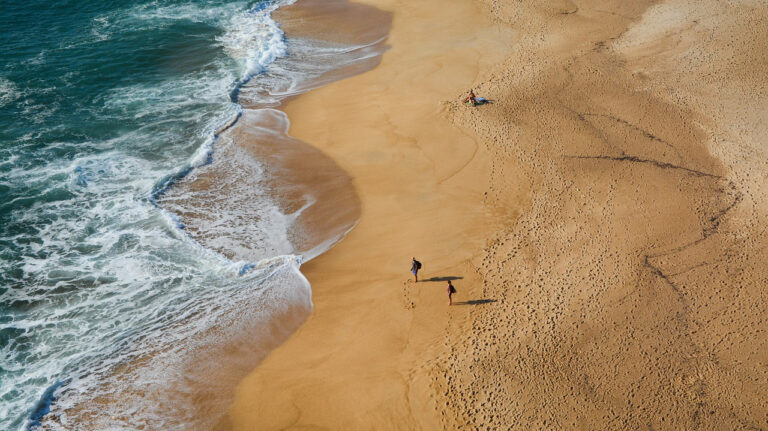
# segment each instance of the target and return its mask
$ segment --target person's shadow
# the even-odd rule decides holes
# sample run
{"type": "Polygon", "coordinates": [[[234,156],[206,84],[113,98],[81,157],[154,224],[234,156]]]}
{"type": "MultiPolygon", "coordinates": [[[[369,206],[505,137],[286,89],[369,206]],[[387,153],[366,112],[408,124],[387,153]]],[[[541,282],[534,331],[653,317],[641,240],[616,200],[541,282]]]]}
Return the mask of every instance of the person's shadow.
{"type": "MultiPolygon", "coordinates": [[[[471,300],[465,301],[453,302],[453,305],[480,305],[498,302],[498,299],[479,299],[475,300],[471,300]]],[[[432,277],[421,281],[425,282],[444,282],[458,280],[462,279],[465,277],[457,276],[441,276],[437,277],[432,277]]]]}
{"type": "Polygon", "coordinates": [[[477,97],[475,101],[475,105],[473,106],[482,106],[482,105],[495,103],[495,100],[488,99],[481,97],[477,97]]]}
{"type": "Polygon", "coordinates": [[[465,277],[457,276],[443,276],[439,277],[434,277],[427,279],[421,281],[425,282],[444,282],[458,280],[462,279],[465,277]]]}
{"type": "Polygon", "coordinates": [[[477,300],[471,300],[465,301],[453,302],[453,305],[480,305],[498,302],[498,300],[494,299],[479,299],[477,300]]]}

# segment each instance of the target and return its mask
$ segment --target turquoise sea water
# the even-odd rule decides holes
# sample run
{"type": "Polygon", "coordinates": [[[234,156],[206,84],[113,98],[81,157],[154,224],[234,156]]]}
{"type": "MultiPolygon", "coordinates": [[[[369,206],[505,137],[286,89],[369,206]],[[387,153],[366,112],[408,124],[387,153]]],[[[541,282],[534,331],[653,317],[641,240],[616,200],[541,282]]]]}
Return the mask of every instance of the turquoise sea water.
{"type": "Polygon", "coordinates": [[[197,407],[180,408],[160,401],[183,395],[185,388],[219,384],[189,373],[189,362],[200,358],[190,352],[218,353],[213,346],[243,334],[242,321],[252,322],[245,333],[258,333],[274,313],[302,318],[311,308],[309,285],[297,270],[301,259],[287,244],[277,205],[262,196],[253,205],[277,217],[261,217],[244,253],[226,257],[201,245],[187,235],[175,214],[156,205],[157,198],[178,178],[215,158],[215,130],[235,119],[242,108],[236,103],[239,85],[257,75],[288,51],[284,36],[269,14],[277,3],[212,0],[58,1],[9,1],[0,3],[0,168],[0,429],[187,429],[197,407]]]}

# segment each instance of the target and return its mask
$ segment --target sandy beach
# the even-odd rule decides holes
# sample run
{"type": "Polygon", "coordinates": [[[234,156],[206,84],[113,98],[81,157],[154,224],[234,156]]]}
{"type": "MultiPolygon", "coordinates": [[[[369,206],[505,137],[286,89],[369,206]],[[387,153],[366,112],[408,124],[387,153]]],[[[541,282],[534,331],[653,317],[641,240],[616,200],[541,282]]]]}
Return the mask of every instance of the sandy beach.
{"type": "MultiPolygon", "coordinates": [[[[290,136],[315,147],[348,174],[359,198],[359,223],[341,243],[301,267],[312,286],[314,309],[308,320],[238,385],[236,399],[218,429],[763,429],[768,427],[768,378],[766,233],[768,81],[768,4],[746,1],[722,4],[716,0],[512,2],[489,0],[424,1],[368,0],[361,3],[384,12],[355,14],[343,37],[387,27],[389,47],[376,68],[298,96],[283,107],[290,120],[290,136]],[[493,103],[471,108],[460,103],[469,88],[493,103]],[[412,256],[425,264],[418,284],[409,279],[412,256]],[[457,288],[453,307],[448,307],[445,286],[449,278],[457,288]]],[[[301,0],[291,19],[300,18],[301,0]]]]}

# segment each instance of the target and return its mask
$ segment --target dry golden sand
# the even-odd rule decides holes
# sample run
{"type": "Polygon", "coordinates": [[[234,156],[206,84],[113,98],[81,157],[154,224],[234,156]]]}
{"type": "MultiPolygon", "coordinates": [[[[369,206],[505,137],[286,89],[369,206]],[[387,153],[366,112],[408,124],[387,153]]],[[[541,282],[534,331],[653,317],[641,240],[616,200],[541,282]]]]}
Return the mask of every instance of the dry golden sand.
{"type": "Polygon", "coordinates": [[[369,4],[393,13],[389,50],[377,69],[303,95],[288,106],[292,135],[321,149],[352,176],[363,206],[359,226],[335,248],[303,267],[313,287],[315,310],[306,324],[241,383],[228,420],[231,429],[768,429],[768,382],[766,224],[768,116],[768,5],[760,1],[511,1],[477,0],[435,1],[367,0],[369,4]],[[447,308],[444,281],[406,282],[412,255],[425,262],[424,278],[456,277],[458,306],[447,308]],[[495,103],[470,110],[458,102],[469,86],[495,103]]]}

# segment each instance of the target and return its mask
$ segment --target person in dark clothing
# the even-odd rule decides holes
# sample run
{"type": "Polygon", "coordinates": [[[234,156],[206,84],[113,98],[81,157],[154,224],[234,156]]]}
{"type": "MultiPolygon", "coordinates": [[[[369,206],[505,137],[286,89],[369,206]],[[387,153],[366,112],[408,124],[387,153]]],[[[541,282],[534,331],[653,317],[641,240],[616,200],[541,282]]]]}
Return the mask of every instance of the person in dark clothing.
{"type": "Polygon", "coordinates": [[[421,268],[422,266],[421,262],[417,261],[414,256],[412,260],[412,265],[411,272],[413,273],[415,280],[415,282],[418,282],[418,272],[421,268]]]}
{"type": "Polygon", "coordinates": [[[453,305],[452,304],[452,294],[456,293],[456,289],[455,288],[450,280],[448,280],[447,292],[449,300],[449,306],[453,305]]]}

